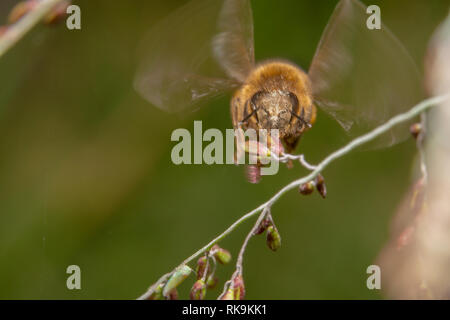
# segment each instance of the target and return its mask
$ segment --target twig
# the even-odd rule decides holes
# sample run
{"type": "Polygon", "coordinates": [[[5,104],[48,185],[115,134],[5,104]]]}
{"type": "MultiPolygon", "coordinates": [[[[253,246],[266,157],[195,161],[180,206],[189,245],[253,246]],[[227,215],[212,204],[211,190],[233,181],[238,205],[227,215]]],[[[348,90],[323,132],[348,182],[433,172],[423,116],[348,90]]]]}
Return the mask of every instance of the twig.
{"type": "Polygon", "coordinates": [[[306,160],[303,154],[298,155],[286,154],[282,154],[281,157],[277,158],[275,154],[272,154],[272,157],[276,160],[280,161],[281,162],[287,162],[290,160],[299,160],[300,164],[309,170],[313,170],[317,167],[313,165],[312,165],[308,162],[306,160]]]}
{"type": "MultiPolygon", "coordinates": [[[[232,232],[240,225],[247,220],[251,218],[259,212],[271,206],[286,193],[304,183],[311,181],[331,163],[335,160],[345,155],[356,148],[376,138],[391,129],[396,125],[412,119],[431,107],[437,105],[450,98],[449,94],[434,97],[424,100],[406,112],[398,115],[392,118],[385,123],[369,132],[355,139],[340,149],[332,153],[324,159],[306,176],[291,182],[280,190],[266,202],[244,215],[236,221],[223,232],[189,257],[183,261],[180,265],[187,264],[227,236],[232,232]]],[[[146,299],[153,293],[152,288],[156,288],[159,284],[165,281],[172,271],[159,279],[148,291],[137,299],[146,299]]]]}
{"type": "Polygon", "coordinates": [[[15,23],[9,26],[5,34],[0,37],[0,58],[11,48],[29,31],[40,21],[44,18],[44,16],[52,10],[61,0],[40,0],[33,9],[18,21],[15,23]]]}
{"type": "Polygon", "coordinates": [[[220,300],[226,293],[228,289],[229,285],[232,285],[234,278],[239,275],[242,275],[243,271],[243,257],[249,241],[252,237],[256,235],[256,231],[259,229],[262,222],[267,215],[270,215],[270,208],[266,207],[261,213],[253,227],[247,235],[245,239],[238,255],[236,265],[236,269],[232,276],[230,280],[225,283],[223,291],[220,296],[219,294],[218,300],[220,300]]]}
{"type": "Polygon", "coordinates": [[[260,227],[261,223],[266,216],[270,213],[270,208],[266,206],[258,218],[254,226],[251,230],[246,237],[238,255],[236,265],[236,269],[238,273],[242,274],[243,266],[243,257],[247,246],[250,239],[255,235],[255,231],[260,227]]]}
{"type": "Polygon", "coordinates": [[[427,132],[426,122],[426,118],[427,118],[425,113],[422,113],[420,122],[421,124],[421,130],[417,138],[417,139],[416,143],[419,154],[420,162],[420,168],[423,180],[425,184],[427,184],[428,178],[428,173],[426,164],[426,160],[424,146],[424,142],[425,136],[427,132]]]}

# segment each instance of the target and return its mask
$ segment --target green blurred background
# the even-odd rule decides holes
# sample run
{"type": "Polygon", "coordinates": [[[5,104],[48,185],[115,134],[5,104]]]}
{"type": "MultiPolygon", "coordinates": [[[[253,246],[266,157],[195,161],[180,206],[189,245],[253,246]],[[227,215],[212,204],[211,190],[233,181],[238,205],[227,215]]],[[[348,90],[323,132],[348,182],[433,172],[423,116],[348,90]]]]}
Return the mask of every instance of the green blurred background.
{"type": "MultiPolygon", "coordinates": [[[[282,186],[307,172],[298,166],[290,171],[283,167],[277,176],[266,177],[256,186],[245,181],[243,166],[172,165],[170,134],[177,127],[193,128],[193,120],[203,120],[203,128],[231,128],[227,98],[216,100],[207,108],[186,117],[167,114],[151,106],[134,91],[132,84],[137,65],[136,48],[151,25],[187,1],[130,1],[80,0],[73,2],[82,8],[82,27],[81,31],[68,31],[63,23],[55,27],[39,26],[0,60],[0,299],[133,299],[143,293],[148,286],[222,231],[235,220],[267,199],[282,186]],[[81,266],[81,290],[66,289],[66,267],[73,264],[81,266]]],[[[325,172],[329,196],[325,201],[316,194],[305,197],[292,190],[273,207],[273,215],[282,237],[282,248],[274,254],[267,248],[263,237],[255,237],[250,243],[244,261],[244,274],[248,299],[380,299],[382,294],[366,289],[366,267],[373,263],[387,238],[390,218],[410,182],[414,166],[415,145],[410,140],[389,149],[367,152],[355,152],[332,164],[325,172]]],[[[283,57],[294,61],[306,69],[336,1],[290,0],[253,0],[256,58],[283,57]]],[[[381,6],[382,19],[404,43],[421,70],[429,36],[448,12],[449,0],[416,0],[372,1],[367,3],[381,6]]],[[[303,139],[297,152],[305,153],[310,162],[317,162],[341,144],[343,132],[334,121],[320,112],[316,125],[303,139]]],[[[235,256],[252,222],[243,225],[220,244],[235,256]]],[[[215,298],[233,271],[233,265],[219,267],[220,286],[208,294],[207,298],[215,298]]],[[[0,21],[5,21],[9,11],[17,1],[1,0],[0,21]]],[[[188,279],[180,289],[180,296],[185,298],[194,279],[188,279]]]]}

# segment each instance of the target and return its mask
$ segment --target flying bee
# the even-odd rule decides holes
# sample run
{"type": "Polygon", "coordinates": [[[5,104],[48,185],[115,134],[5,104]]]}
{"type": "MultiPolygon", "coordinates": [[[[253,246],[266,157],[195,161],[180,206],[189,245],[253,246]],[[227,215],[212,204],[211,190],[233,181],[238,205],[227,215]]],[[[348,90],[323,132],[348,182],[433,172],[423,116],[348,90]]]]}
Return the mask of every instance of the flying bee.
{"type": "Polygon", "coordinates": [[[311,88],[307,74],[291,63],[277,60],[265,62],[254,68],[239,89],[235,92],[231,101],[231,114],[234,128],[243,128],[264,129],[268,130],[275,129],[279,130],[279,138],[284,142],[287,152],[291,152],[295,147],[299,138],[303,132],[311,127],[315,120],[316,114],[316,109],[313,103],[311,88]]]}
{"type": "MultiPolygon", "coordinates": [[[[303,133],[312,127],[316,119],[316,106],[335,119],[350,136],[360,135],[381,124],[391,117],[409,108],[420,100],[421,85],[415,64],[403,46],[383,24],[380,30],[368,30],[366,7],[358,0],[340,0],[328,22],[307,72],[291,62],[277,59],[255,63],[252,12],[249,0],[192,0],[155,25],[144,42],[147,49],[145,59],[136,77],[135,88],[150,102],[157,107],[170,112],[192,109],[206,101],[227,92],[234,91],[231,101],[231,116],[234,128],[278,129],[280,139],[286,152],[293,151],[303,133]]],[[[404,127],[398,126],[377,140],[373,147],[383,147],[395,144],[408,136],[407,123],[404,127]]]]}

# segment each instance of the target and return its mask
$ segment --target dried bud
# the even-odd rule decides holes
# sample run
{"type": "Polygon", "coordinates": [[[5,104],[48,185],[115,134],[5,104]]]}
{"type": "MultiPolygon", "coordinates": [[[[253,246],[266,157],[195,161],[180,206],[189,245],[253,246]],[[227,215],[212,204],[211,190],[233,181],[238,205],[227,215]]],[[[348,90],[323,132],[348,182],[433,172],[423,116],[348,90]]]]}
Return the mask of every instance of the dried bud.
{"type": "Polygon", "coordinates": [[[168,300],[178,300],[178,292],[176,288],[172,289],[169,293],[167,297],[168,300]]]}
{"type": "Polygon", "coordinates": [[[246,167],[246,175],[248,182],[252,183],[253,184],[259,183],[261,179],[261,170],[259,166],[255,165],[249,165],[247,166],[246,167]]]}
{"type": "Polygon", "coordinates": [[[232,285],[234,292],[234,296],[235,300],[243,300],[245,296],[245,289],[244,282],[242,276],[243,275],[238,274],[240,275],[236,276],[233,280],[233,285],[232,285]]]}
{"type": "Polygon", "coordinates": [[[230,287],[225,294],[225,295],[222,296],[221,300],[235,300],[234,297],[234,290],[230,287]]]}
{"type": "Polygon", "coordinates": [[[314,190],[314,183],[311,181],[308,182],[303,184],[302,183],[299,187],[299,192],[303,195],[307,195],[311,194],[314,190]]]}
{"type": "Polygon", "coordinates": [[[8,17],[8,22],[9,24],[13,24],[20,20],[21,18],[27,14],[34,8],[38,1],[34,0],[29,0],[27,1],[23,1],[16,4],[11,11],[8,17]]]}
{"type": "Polygon", "coordinates": [[[197,278],[198,279],[199,279],[203,278],[205,270],[206,270],[207,260],[205,256],[203,256],[198,259],[196,270],[197,278]]]}
{"type": "Polygon", "coordinates": [[[186,265],[177,268],[169,279],[164,287],[163,291],[163,295],[168,298],[168,294],[186,279],[192,271],[191,268],[186,265]]]}
{"type": "Polygon", "coordinates": [[[68,7],[71,3],[71,1],[67,0],[59,3],[44,17],[43,22],[46,24],[55,24],[61,21],[65,17],[67,13],[66,12],[68,7]]]}
{"type": "Polygon", "coordinates": [[[422,131],[422,127],[421,123],[415,123],[411,125],[409,131],[410,129],[410,132],[415,139],[417,139],[417,138],[422,131]]]}
{"type": "Polygon", "coordinates": [[[254,231],[254,235],[258,235],[263,233],[271,223],[270,219],[266,218],[262,220],[257,230],[254,231]]]}
{"type": "Polygon", "coordinates": [[[231,255],[229,251],[225,249],[221,248],[217,245],[215,245],[211,248],[211,252],[220,264],[226,264],[230,262],[231,260],[231,255]]]}
{"type": "Polygon", "coordinates": [[[276,251],[281,245],[281,237],[278,231],[274,225],[270,225],[267,229],[267,237],[266,241],[268,246],[272,251],[276,251]]]}
{"type": "Polygon", "coordinates": [[[216,276],[210,275],[209,275],[207,279],[206,284],[208,289],[214,289],[216,286],[218,282],[218,278],[216,276]]]}
{"type": "Polygon", "coordinates": [[[159,284],[155,289],[148,299],[151,300],[162,300],[163,298],[162,292],[163,290],[164,285],[163,284],[159,284]]]}
{"type": "Polygon", "coordinates": [[[204,281],[200,279],[195,282],[191,290],[190,295],[190,299],[193,300],[203,300],[205,296],[206,292],[206,285],[204,281]]]}
{"type": "Polygon", "coordinates": [[[322,197],[323,198],[325,198],[327,193],[326,188],[325,182],[323,176],[320,174],[318,174],[315,180],[315,182],[316,188],[319,193],[322,197]]]}

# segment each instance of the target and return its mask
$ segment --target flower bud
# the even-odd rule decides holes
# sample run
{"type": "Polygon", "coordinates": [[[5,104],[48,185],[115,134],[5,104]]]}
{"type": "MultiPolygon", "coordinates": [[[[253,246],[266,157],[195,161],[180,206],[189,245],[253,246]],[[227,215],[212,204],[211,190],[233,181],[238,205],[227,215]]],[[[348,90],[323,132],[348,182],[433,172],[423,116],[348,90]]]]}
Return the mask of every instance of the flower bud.
{"type": "Polygon", "coordinates": [[[162,291],[164,286],[163,284],[159,284],[154,290],[153,292],[148,299],[151,300],[162,300],[163,298],[162,291]]]}
{"type": "Polygon", "coordinates": [[[263,233],[271,223],[270,219],[266,218],[262,220],[258,228],[254,231],[254,235],[258,235],[263,233]]]}
{"type": "Polygon", "coordinates": [[[198,259],[196,270],[197,278],[198,279],[204,278],[203,277],[206,269],[207,261],[207,260],[205,256],[203,256],[198,259]]]}
{"type": "Polygon", "coordinates": [[[218,282],[218,278],[216,276],[210,275],[209,275],[207,279],[206,284],[208,289],[214,289],[216,286],[218,282]]]}
{"type": "Polygon", "coordinates": [[[233,282],[234,298],[236,300],[243,300],[245,296],[245,289],[244,282],[242,276],[240,274],[234,278],[233,282]]]}
{"type": "Polygon", "coordinates": [[[422,127],[421,123],[415,123],[411,125],[409,129],[410,131],[410,132],[415,139],[417,139],[417,138],[422,131],[422,127]]]}
{"type": "Polygon", "coordinates": [[[168,294],[167,299],[170,300],[178,300],[178,292],[176,288],[172,289],[168,294]]]}
{"type": "Polygon", "coordinates": [[[192,271],[190,267],[186,265],[184,265],[177,268],[169,279],[164,287],[163,291],[163,295],[168,298],[168,294],[186,279],[192,271]]]}
{"type": "Polygon", "coordinates": [[[308,195],[312,193],[314,190],[314,183],[311,181],[304,183],[299,186],[299,190],[300,194],[304,195],[308,195]]]}
{"type": "Polygon", "coordinates": [[[274,225],[270,225],[267,229],[267,235],[266,242],[268,246],[272,251],[276,251],[281,245],[281,237],[278,231],[274,225]]]}
{"type": "Polygon", "coordinates": [[[327,193],[326,188],[325,182],[323,176],[320,174],[318,174],[315,180],[316,188],[319,193],[322,197],[323,198],[325,198],[327,193]]]}
{"type": "Polygon", "coordinates": [[[225,294],[225,295],[222,296],[221,300],[235,300],[234,297],[234,290],[230,287],[225,294]]]}
{"type": "Polygon", "coordinates": [[[261,179],[261,170],[259,166],[257,165],[247,165],[246,168],[246,173],[247,181],[253,184],[259,183],[261,179]]]}
{"type": "Polygon", "coordinates": [[[190,295],[190,299],[193,300],[203,300],[205,296],[206,292],[206,286],[205,282],[201,279],[195,282],[191,290],[190,295]]]}
{"type": "Polygon", "coordinates": [[[229,251],[225,249],[221,248],[217,245],[215,245],[211,248],[211,252],[220,264],[226,264],[230,262],[231,260],[231,255],[229,251]]]}

